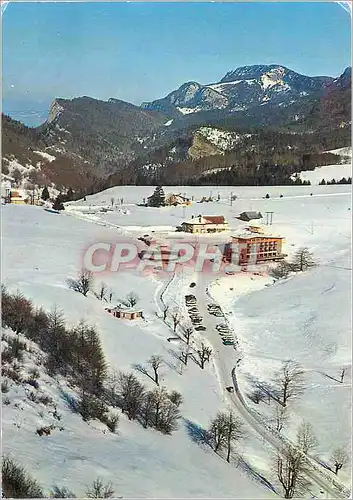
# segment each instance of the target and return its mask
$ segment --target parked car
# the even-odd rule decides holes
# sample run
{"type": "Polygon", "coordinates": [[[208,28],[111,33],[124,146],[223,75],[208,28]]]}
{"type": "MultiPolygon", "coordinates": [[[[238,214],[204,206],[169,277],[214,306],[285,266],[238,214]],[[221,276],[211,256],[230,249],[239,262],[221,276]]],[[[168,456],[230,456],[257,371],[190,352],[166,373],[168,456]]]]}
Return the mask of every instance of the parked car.
{"type": "Polygon", "coordinates": [[[215,316],[218,317],[223,317],[223,314],[219,311],[209,311],[210,314],[215,316]]]}
{"type": "Polygon", "coordinates": [[[186,294],[185,299],[195,299],[196,301],[196,297],[194,295],[190,294],[188,295],[187,296],[186,294]]]}
{"type": "Polygon", "coordinates": [[[215,328],[218,330],[219,329],[229,329],[228,325],[225,323],[219,323],[221,324],[217,324],[215,328]]]}
{"type": "Polygon", "coordinates": [[[192,318],[191,320],[193,324],[197,324],[202,322],[202,318],[198,319],[196,318],[192,318]]]}
{"type": "Polygon", "coordinates": [[[199,325],[195,327],[195,330],[198,331],[205,331],[206,329],[206,327],[202,325],[199,325]]]}
{"type": "Polygon", "coordinates": [[[192,306],[192,307],[188,309],[188,311],[189,313],[198,312],[198,308],[194,306],[192,306]]]}
{"type": "Polygon", "coordinates": [[[227,340],[223,340],[223,344],[226,345],[234,345],[234,341],[227,340]]]}

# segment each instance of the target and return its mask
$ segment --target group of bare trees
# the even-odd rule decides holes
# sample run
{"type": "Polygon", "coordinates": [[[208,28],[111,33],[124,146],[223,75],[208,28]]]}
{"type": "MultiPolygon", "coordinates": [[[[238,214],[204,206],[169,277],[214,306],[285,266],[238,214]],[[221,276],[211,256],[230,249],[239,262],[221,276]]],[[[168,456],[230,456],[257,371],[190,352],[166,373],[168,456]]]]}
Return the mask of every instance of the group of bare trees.
{"type": "Polygon", "coordinates": [[[271,270],[271,275],[275,278],[287,278],[290,272],[303,272],[318,265],[314,258],[312,254],[307,247],[300,247],[295,253],[291,261],[282,260],[278,265],[271,270]]]}
{"type": "MultiPolygon", "coordinates": [[[[79,293],[86,297],[91,290],[97,298],[102,301],[108,302],[112,302],[114,294],[112,290],[103,282],[101,282],[98,291],[94,292],[94,277],[92,272],[86,269],[82,269],[78,274],[75,279],[71,278],[67,279],[67,281],[69,288],[79,293]]],[[[138,295],[132,291],[123,299],[119,301],[127,307],[134,307],[138,303],[139,299],[138,295]]]]}
{"type": "Polygon", "coordinates": [[[206,435],[209,443],[217,454],[225,450],[225,458],[227,462],[230,462],[232,452],[239,441],[245,438],[244,426],[241,420],[231,411],[226,412],[220,411],[212,421],[206,435]]]}
{"type": "Polygon", "coordinates": [[[165,434],[171,434],[178,426],[178,421],[181,416],[179,407],[182,402],[182,395],[176,391],[169,392],[163,387],[158,387],[152,390],[147,390],[146,388],[133,373],[126,373],[120,372],[112,375],[107,385],[107,400],[110,405],[118,407],[125,413],[130,420],[137,420],[146,428],[151,426],[165,434]]]}

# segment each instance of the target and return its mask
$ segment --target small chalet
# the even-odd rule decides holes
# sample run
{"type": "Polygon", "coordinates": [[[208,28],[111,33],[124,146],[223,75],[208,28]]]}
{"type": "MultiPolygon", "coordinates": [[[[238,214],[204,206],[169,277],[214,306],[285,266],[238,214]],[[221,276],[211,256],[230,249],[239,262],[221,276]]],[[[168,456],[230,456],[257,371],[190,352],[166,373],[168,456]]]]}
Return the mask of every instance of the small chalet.
{"type": "Polygon", "coordinates": [[[167,195],[165,199],[165,204],[168,206],[187,205],[191,205],[191,203],[190,199],[186,197],[181,194],[176,194],[170,193],[172,194],[167,195]]]}
{"type": "Polygon", "coordinates": [[[193,217],[188,221],[182,223],[180,227],[181,231],[194,234],[199,233],[214,233],[223,231],[228,230],[228,222],[226,221],[224,216],[206,216],[198,215],[197,217],[193,217]]]}
{"type": "Polygon", "coordinates": [[[243,212],[237,217],[236,218],[243,221],[248,222],[252,220],[258,219],[262,219],[263,217],[263,216],[260,212],[250,211],[246,211],[248,212],[243,212]]]}
{"type": "Polygon", "coordinates": [[[121,305],[117,305],[119,306],[105,308],[106,311],[111,314],[116,318],[132,320],[139,319],[143,318],[143,312],[141,309],[129,308],[121,305]]]}
{"type": "Polygon", "coordinates": [[[12,204],[23,204],[27,203],[27,201],[24,197],[19,191],[11,190],[10,193],[9,202],[12,204]]]}

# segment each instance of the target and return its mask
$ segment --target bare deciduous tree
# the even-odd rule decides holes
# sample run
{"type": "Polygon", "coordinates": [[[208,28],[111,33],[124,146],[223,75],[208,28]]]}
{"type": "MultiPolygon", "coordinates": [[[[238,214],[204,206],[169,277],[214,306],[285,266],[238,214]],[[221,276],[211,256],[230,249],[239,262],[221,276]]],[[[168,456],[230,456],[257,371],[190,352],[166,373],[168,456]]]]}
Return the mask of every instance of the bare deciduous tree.
{"type": "Polygon", "coordinates": [[[275,429],[279,432],[281,432],[286,424],[288,423],[289,417],[287,410],[287,408],[281,405],[276,404],[274,412],[274,418],[273,418],[275,429]]]}
{"type": "Polygon", "coordinates": [[[283,489],[284,494],[284,498],[289,499],[299,495],[304,489],[308,487],[309,483],[306,478],[306,473],[307,471],[305,458],[300,450],[296,450],[294,447],[290,447],[283,450],[282,453],[278,454],[275,461],[275,469],[277,477],[283,489]]]}
{"type": "Polygon", "coordinates": [[[211,423],[211,425],[208,434],[214,450],[216,452],[222,448],[226,448],[226,459],[228,463],[230,460],[233,444],[244,437],[244,433],[243,424],[239,418],[235,416],[233,412],[231,411],[227,413],[223,412],[219,412],[211,423]]]}
{"type": "Polygon", "coordinates": [[[122,400],[122,410],[126,412],[127,415],[130,420],[136,419],[142,407],[145,392],[144,387],[133,373],[127,374],[121,373],[119,374],[118,389],[118,393],[122,400]]]}
{"type": "Polygon", "coordinates": [[[340,382],[343,383],[346,370],[346,368],[342,368],[340,378],[340,382]]]}
{"type": "Polygon", "coordinates": [[[102,301],[105,300],[106,300],[107,289],[107,285],[103,282],[101,282],[99,291],[95,294],[98,299],[102,301]]]}
{"type": "Polygon", "coordinates": [[[107,483],[109,484],[104,485],[101,479],[97,477],[93,482],[91,486],[86,489],[86,492],[87,498],[109,498],[113,497],[114,494],[114,490],[111,482],[107,483]]]}
{"type": "Polygon", "coordinates": [[[69,279],[68,282],[70,288],[82,294],[86,297],[89,291],[92,289],[93,285],[93,281],[94,281],[92,272],[85,269],[83,269],[79,274],[77,278],[78,279],[69,279]]]}
{"type": "Polygon", "coordinates": [[[126,297],[126,301],[127,303],[130,307],[134,307],[137,303],[139,299],[138,295],[134,292],[130,292],[126,297]]]}
{"type": "Polygon", "coordinates": [[[317,265],[314,259],[312,254],[307,247],[303,247],[298,249],[294,255],[290,266],[292,270],[298,272],[302,272],[317,265]]]}
{"type": "Polygon", "coordinates": [[[176,332],[177,327],[179,324],[181,320],[181,314],[179,309],[176,308],[171,311],[171,316],[173,323],[173,331],[176,332]]]}
{"type": "Polygon", "coordinates": [[[314,429],[311,423],[303,421],[299,427],[297,431],[297,442],[300,449],[306,454],[308,453],[317,447],[318,443],[317,439],[314,432],[314,429]]]}
{"type": "Polygon", "coordinates": [[[190,341],[190,339],[194,331],[193,327],[191,325],[187,325],[183,330],[183,335],[185,339],[187,345],[189,345],[190,341]]]}
{"type": "Polygon", "coordinates": [[[226,414],[223,412],[218,412],[216,416],[212,421],[208,432],[210,437],[210,441],[214,451],[216,452],[225,445],[226,441],[226,414]]]}
{"type": "Polygon", "coordinates": [[[180,417],[181,416],[177,406],[169,399],[167,392],[164,388],[157,388],[150,392],[150,423],[157,429],[164,433],[169,434],[177,428],[177,423],[180,417]]]}
{"type": "Polygon", "coordinates": [[[183,399],[182,395],[178,391],[174,390],[168,395],[168,397],[172,403],[176,405],[178,407],[183,403],[183,399]]]}
{"type": "Polygon", "coordinates": [[[110,198],[111,206],[112,207],[113,207],[115,202],[115,198],[113,197],[110,198]]]}
{"type": "Polygon", "coordinates": [[[331,459],[334,465],[334,471],[337,476],[339,470],[340,470],[347,464],[349,460],[349,456],[345,448],[346,447],[338,447],[332,454],[331,459]]]}
{"type": "Polygon", "coordinates": [[[227,423],[226,430],[227,456],[226,459],[229,463],[233,444],[243,438],[245,434],[244,435],[243,425],[240,419],[234,415],[234,413],[230,411],[227,416],[226,425],[227,423]]]}
{"type": "Polygon", "coordinates": [[[159,385],[159,372],[158,372],[163,363],[163,359],[162,356],[158,355],[152,355],[148,361],[147,361],[150,366],[152,367],[154,374],[154,380],[157,385],[159,385]]]}
{"type": "Polygon", "coordinates": [[[197,350],[197,353],[199,357],[200,366],[203,370],[204,369],[205,363],[210,361],[210,357],[212,353],[212,349],[204,344],[205,343],[201,343],[201,346],[199,350],[197,350]]]}
{"type": "Polygon", "coordinates": [[[114,294],[114,292],[110,289],[108,292],[108,300],[111,304],[114,294]]]}
{"type": "Polygon", "coordinates": [[[304,373],[299,364],[294,361],[291,360],[283,362],[281,369],[277,373],[275,377],[274,382],[278,395],[280,402],[283,406],[287,405],[288,400],[293,399],[297,397],[303,393],[304,389],[304,373]]]}

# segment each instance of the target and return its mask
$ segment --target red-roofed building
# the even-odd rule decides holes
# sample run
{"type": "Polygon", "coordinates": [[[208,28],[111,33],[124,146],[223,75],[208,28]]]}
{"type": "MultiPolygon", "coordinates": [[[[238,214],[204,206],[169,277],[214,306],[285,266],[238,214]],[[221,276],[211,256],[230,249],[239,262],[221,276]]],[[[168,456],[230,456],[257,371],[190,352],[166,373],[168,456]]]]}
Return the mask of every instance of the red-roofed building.
{"type": "Polygon", "coordinates": [[[182,223],[179,230],[186,232],[195,234],[196,233],[214,233],[223,231],[228,230],[228,222],[226,221],[224,216],[206,216],[198,215],[197,217],[193,217],[188,221],[182,223]]]}

